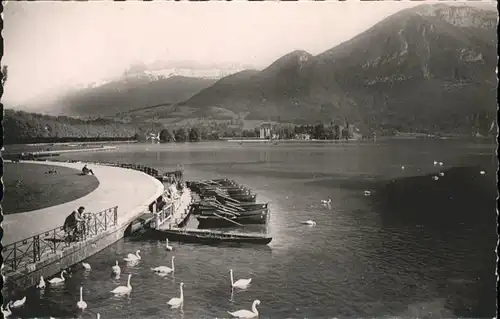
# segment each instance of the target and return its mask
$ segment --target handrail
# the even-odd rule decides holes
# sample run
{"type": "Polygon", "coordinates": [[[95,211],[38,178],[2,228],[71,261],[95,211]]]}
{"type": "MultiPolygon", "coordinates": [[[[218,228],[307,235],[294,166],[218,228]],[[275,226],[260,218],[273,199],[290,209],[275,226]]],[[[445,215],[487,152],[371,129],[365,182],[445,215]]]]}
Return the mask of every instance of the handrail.
{"type": "Polygon", "coordinates": [[[6,272],[15,271],[22,267],[39,261],[47,255],[56,253],[59,250],[69,247],[75,243],[80,242],[97,235],[118,224],[118,206],[115,206],[96,213],[86,214],[84,223],[82,229],[81,236],[78,241],[69,242],[63,226],[57,227],[53,229],[42,232],[25,239],[10,244],[3,247],[4,263],[6,272]]]}

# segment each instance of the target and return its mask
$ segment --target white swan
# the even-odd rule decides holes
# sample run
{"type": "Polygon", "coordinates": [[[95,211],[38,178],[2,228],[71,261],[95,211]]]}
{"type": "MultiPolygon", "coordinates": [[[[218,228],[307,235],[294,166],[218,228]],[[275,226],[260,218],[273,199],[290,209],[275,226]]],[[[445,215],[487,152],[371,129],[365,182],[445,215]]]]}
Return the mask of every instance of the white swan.
{"type": "Polygon", "coordinates": [[[252,279],[251,278],[247,279],[240,279],[235,282],[234,283],[233,274],[233,269],[230,269],[230,278],[232,287],[234,287],[242,289],[247,288],[249,284],[250,284],[252,279]]]}
{"type": "Polygon", "coordinates": [[[259,300],[255,300],[252,305],[252,311],[246,310],[240,310],[233,312],[227,312],[232,316],[238,318],[253,318],[258,317],[259,314],[257,309],[257,305],[260,305],[260,301],[259,300]]]}
{"type": "Polygon", "coordinates": [[[481,170],[480,173],[481,175],[485,175],[485,171],[481,170]]]}
{"type": "Polygon", "coordinates": [[[311,220],[306,220],[308,221],[301,221],[302,224],[313,226],[316,225],[316,222],[315,222],[311,220]]]}
{"type": "Polygon", "coordinates": [[[444,176],[444,172],[440,172],[439,175],[439,176],[443,177],[444,176]]]}
{"type": "Polygon", "coordinates": [[[329,200],[321,200],[322,205],[323,204],[327,204],[327,205],[331,203],[331,199],[327,199],[329,200]]]}
{"type": "Polygon", "coordinates": [[[403,166],[402,164],[401,169],[404,170],[405,168],[404,164],[403,166]]]}
{"type": "Polygon", "coordinates": [[[139,256],[140,250],[137,250],[135,254],[133,254],[129,253],[127,257],[123,259],[126,261],[136,261],[141,259],[141,258],[140,254],[139,256]]]}
{"type": "Polygon", "coordinates": [[[443,166],[443,162],[441,162],[437,163],[441,166],[443,166]]]}
{"type": "Polygon", "coordinates": [[[82,266],[87,270],[90,270],[91,268],[90,264],[88,263],[82,262],[82,266]]]}
{"type": "Polygon", "coordinates": [[[112,272],[115,274],[119,275],[121,273],[121,269],[118,264],[118,262],[117,260],[114,266],[112,266],[112,272]]]}
{"type": "Polygon", "coordinates": [[[169,246],[169,241],[167,237],[166,242],[166,248],[168,251],[172,251],[173,249],[173,247],[171,246],[169,246]]]}
{"type": "Polygon", "coordinates": [[[53,278],[48,281],[48,282],[52,284],[56,284],[61,283],[65,281],[64,274],[67,271],[63,270],[61,273],[60,278],[58,277],[53,278]]]}
{"type": "Polygon", "coordinates": [[[371,191],[365,190],[364,193],[365,196],[370,196],[371,195],[371,191]]]}
{"type": "Polygon", "coordinates": [[[438,179],[439,181],[439,177],[437,176],[433,176],[433,180],[437,181],[438,179]]]}
{"type": "Polygon", "coordinates": [[[130,283],[131,278],[132,274],[130,274],[128,275],[127,286],[120,286],[111,291],[111,293],[118,294],[126,294],[131,292],[132,288],[132,287],[130,283]]]}
{"type": "Polygon", "coordinates": [[[170,299],[167,303],[167,304],[173,308],[176,308],[182,305],[184,300],[183,289],[184,284],[182,281],[180,284],[180,296],[179,298],[175,297],[170,299]]]}
{"type": "Polygon", "coordinates": [[[18,308],[24,305],[26,301],[26,295],[25,297],[21,298],[23,299],[17,300],[11,303],[11,308],[18,308]]]}
{"type": "Polygon", "coordinates": [[[435,166],[439,163],[438,162],[434,160],[433,163],[434,167],[435,166]]]}
{"type": "Polygon", "coordinates": [[[97,317],[95,318],[100,319],[100,313],[97,313],[97,317]]]}
{"type": "Polygon", "coordinates": [[[36,286],[36,288],[42,289],[40,288],[45,288],[46,284],[43,277],[44,276],[40,276],[40,280],[38,284],[36,286]]]}
{"type": "Polygon", "coordinates": [[[80,287],[80,299],[77,303],[77,307],[82,310],[85,310],[87,308],[87,304],[84,300],[83,302],[83,287],[80,287]]]}
{"type": "Polygon", "coordinates": [[[3,315],[3,318],[6,318],[11,315],[10,305],[8,303],[4,309],[3,305],[1,311],[3,315]]]}
{"type": "Polygon", "coordinates": [[[175,256],[172,256],[171,261],[171,268],[166,266],[160,266],[150,269],[156,272],[165,273],[175,272],[175,266],[174,262],[175,256]]]}

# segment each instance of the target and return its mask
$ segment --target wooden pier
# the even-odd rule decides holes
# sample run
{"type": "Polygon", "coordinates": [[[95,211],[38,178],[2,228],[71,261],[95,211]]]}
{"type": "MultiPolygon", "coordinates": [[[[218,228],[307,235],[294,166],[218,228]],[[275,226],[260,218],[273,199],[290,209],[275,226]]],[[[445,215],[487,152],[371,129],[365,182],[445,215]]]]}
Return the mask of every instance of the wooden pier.
{"type": "Polygon", "coordinates": [[[185,226],[189,218],[190,214],[190,205],[192,200],[191,193],[189,189],[185,187],[180,194],[176,194],[171,202],[161,211],[154,213],[154,217],[151,226],[155,229],[162,229],[177,228],[185,226]]]}

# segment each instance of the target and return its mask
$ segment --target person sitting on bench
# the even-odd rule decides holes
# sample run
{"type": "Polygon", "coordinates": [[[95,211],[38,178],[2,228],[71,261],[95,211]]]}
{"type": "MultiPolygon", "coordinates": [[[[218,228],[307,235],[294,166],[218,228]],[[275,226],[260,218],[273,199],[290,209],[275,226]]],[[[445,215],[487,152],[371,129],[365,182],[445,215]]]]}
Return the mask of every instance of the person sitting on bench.
{"type": "Polygon", "coordinates": [[[93,171],[91,170],[93,169],[89,169],[86,164],[85,164],[83,168],[82,167],[82,172],[85,176],[86,175],[90,174],[95,175],[93,171]]]}

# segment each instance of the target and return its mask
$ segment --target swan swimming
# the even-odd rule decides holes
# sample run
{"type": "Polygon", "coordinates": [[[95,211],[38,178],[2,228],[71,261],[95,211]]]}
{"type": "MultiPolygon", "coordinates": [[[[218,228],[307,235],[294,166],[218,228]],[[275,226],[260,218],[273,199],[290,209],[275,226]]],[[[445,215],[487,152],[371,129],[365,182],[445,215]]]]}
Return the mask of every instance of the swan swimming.
{"type": "Polygon", "coordinates": [[[141,258],[140,254],[139,256],[140,250],[137,250],[135,254],[133,254],[129,253],[127,257],[123,259],[126,261],[137,261],[141,259],[141,258]]]}
{"type": "Polygon", "coordinates": [[[131,284],[130,283],[130,279],[131,281],[132,274],[130,274],[128,275],[127,286],[120,286],[111,291],[111,293],[120,294],[126,294],[131,292],[132,288],[131,284]]]}
{"type": "Polygon", "coordinates": [[[91,270],[91,267],[89,263],[82,262],[82,266],[87,270],[91,270]]]}
{"type": "Polygon", "coordinates": [[[306,225],[315,226],[316,224],[317,223],[311,220],[306,220],[308,221],[301,221],[301,223],[306,225]]]}
{"type": "Polygon", "coordinates": [[[173,247],[171,246],[169,246],[169,241],[167,237],[166,242],[166,248],[168,251],[172,251],[173,249],[173,247]]]}
{"type": "Polygon", "coordinates": [[[485,175],[485,171],[480,171],[481,176],[482,175],[485,175]]]}
{"type": "Polygon", "coordinates": [[[251,282],[252,279],[251,278],[247,279],[240,279],[235,282],[234,283],[233,274],[233,269],[230,269],[230,278],[232,287],[234,287],[242,289],[247,288],[247,287],[251,282]]]}
{"type": "Polygon", "coordinates": [[[322,205],[323,204],[326,204],[327,205],[331,203],[331,199],[327,199],[329,200],[321,200],[322,205]]]}
{"type": "Polygon", "coordinates": [[[180,296],[179,298],[175,297],[170,299],[167,303],[167,304],[173,308],[176,308],[182,305],[184,300],[183,289],[184,284],[182,281],[180,284],[180,296]]]}
{"type": "Polygon", "coordinates": [[[438,179],[439,181],[439,177],[437,176],[433,176],[433,180],[437,181],[438,179]]]}
{"type": "Polygon", "coordinates": [[[21,298],[23,299],[17,300],[11,303],[11,308],[18,308],[24,305],[26,301],[26,295],[25,297],[21,298]]]}
{"type": "Polygon", "coordinates": [[[253,318],[258,317],[259,314],[257,309],[257,305],[260,305],[260,301],[259,300],[255,300],[252,305],[252,311],[246,310],[240,310],[233,312],[227,312],[232,316],[238,318],[253,318]]]}
{"type": "Polygon", "coordinates": [[[119,275],[121,273],[121,269],[118,264],[118,262],[117,260],[114,266],[112,266],[112,272],[117,275],[119,275]]]}
{"type": "Polygon", "coordinates": [[[444,176],[444,172],[440,172],[439,175],[439,176],[443,177],[444,176]]]}
{"type": "Polygon", "coordinates": [[[365,190],[364,193],[365,196],[370,196],[371,195],[371,191],[365,190]]]}
{"type": "Polygon", "coordinates": [[[4,309],[3,305],[1,311],[3,315],[3,318],[6,318],[11,315],[10,305],[8,303],[4,309]]]}
{"type": "Polygon", "coordinates": [[[156,272],[165,273],[175,272],[175,267],[174,262],[175,256],[172,256],[171,263],[172,268],[165,266],[160,266],[150,269],[156,272]]]}
{"type": "Polygon", "coordinates": [[[40,288],[45,288],[46,285],[44,280],[43,276],[40,276],[40,280],[38,284],[36,286],[36,288],[42,289],[40,288]]]}
{"type": "Polygon", "coordinates": [[[403,166],[402,164],[401,169],[404,170],[405,168],[404,164],[403,166]]]}
{"type": "Polygon", "coordinates": [[[434,160],[433,163],[434,167],[435,166],[439,163],[438,162],[434,160]]]}
{"type": "Polygon", "coordinates": [[[84,300],[83,302],[83,287],[80,287],[80,299],[77,303],[77,307],[82,310],[85,310],[87,308],[87,304],[84,300]]]}
{"type": "Polygon", "coordinates": [[[62,272],[61,270],[61,275],[60,275],[61,277],[60,278],[58,277],[53,278],[48,281],[48,282],[52,284],[56,284],[61,283],[65,281],[64,274],[65,273],[67,272],[64,269],[62,272]]]}

